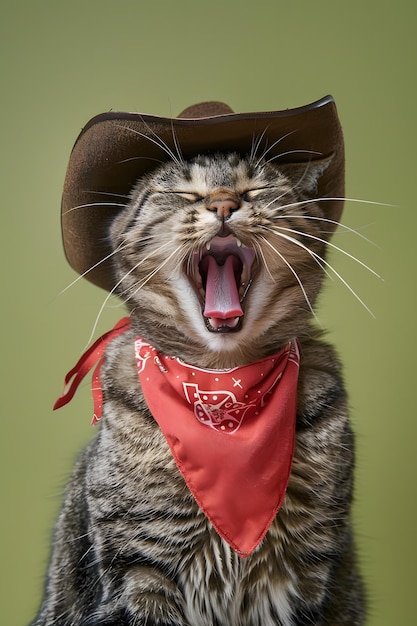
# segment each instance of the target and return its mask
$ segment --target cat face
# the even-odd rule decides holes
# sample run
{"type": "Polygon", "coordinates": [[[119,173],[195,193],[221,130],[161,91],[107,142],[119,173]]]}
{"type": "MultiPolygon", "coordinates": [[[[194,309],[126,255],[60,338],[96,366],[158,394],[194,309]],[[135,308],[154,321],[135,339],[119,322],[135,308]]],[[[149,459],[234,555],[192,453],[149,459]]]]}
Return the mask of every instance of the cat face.
{"type": "Polygon", "coordinates": [[[277,350],[283,343],[305,332],[322,279],[326,231],[326,220],[321,208],[314,202],[304,202],[313,198],[317,180],[327,163],[281,167],[232,154],[197,157],[187,162],[169,162],[138,182],[131,195],[131,201],[113,223],[111,233],[118,283],[118,293],[127,304],[135,327],[144,338],[166,353],[175,355],[205,367],[231,367],[253,361],[277,350]]]}

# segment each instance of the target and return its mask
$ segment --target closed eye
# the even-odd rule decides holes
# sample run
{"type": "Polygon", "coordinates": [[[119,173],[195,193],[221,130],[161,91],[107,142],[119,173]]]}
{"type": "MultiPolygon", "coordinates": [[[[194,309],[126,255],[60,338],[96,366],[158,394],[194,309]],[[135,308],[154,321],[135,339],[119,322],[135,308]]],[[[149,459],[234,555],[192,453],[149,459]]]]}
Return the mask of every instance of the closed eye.
{"type": "Polygon", "coordinates": [[[188,201],[192,203],[198,202],[203,200],[202,196],[196,193],[181,191],[176,191],[172,193],[174,193],[178,195],[188,201]]]}
{"type": "Polygon", "coordinates": [[[269,186],[261,187],[250,189],[245,190],[243,194],[242,193],[242,198],[247,201],[254,200],[261,192],[269,190],[276,188],[276,186],[269,186]]]}
{"type": "MultiPolygon", "coordinates": [[[[167,194],[174,194],[179,196],[191,203],[200,202],[204,200],[204,196],[196,192],[192,192],[183,190],[176,190],[170,189],[168,190],[156,189],[154,190],[156,193],[167,194]]],[[[256,199],[257,196],[264,191],[266,191],[277,188],[273,185],[269,185],[271,186],[260,187],[249,189],[244,190],[240,195],[243,200],[248,201],[256,199]]]]}
{"type": "Polygon", "coordinates": [[[199,194],[194,192],[185,191],[181,190],[173,190],[171,189],[167,190],[163,190],[159,189],[158,188],[157,193],[166,194],[173,194],[177,195],[190,202],[191,203],[193,203],[201,201],[205,198],[199,194]]]}

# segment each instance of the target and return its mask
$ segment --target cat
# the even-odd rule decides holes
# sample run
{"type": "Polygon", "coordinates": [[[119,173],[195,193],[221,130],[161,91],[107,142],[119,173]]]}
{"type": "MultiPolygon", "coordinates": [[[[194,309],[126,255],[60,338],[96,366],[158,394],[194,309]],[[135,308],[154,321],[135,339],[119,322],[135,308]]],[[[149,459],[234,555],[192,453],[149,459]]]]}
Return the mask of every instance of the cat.
{"type": "Polygon", "coordinates": [[[109,342],[99,376],[104,399],[100,430],[77,460],[55,529],[52,552],[43,602],[31,626],[359,626],[365,623],[365,594],[357,563],[351,525],[354,460],[354,444],[339,360],[314,323],[314,307],[326,270],[326,247],[332,225],[315,199],[318,179],[328,165],[327,160],[301,165],[279,165],[265,158],[233,153],[214,153],[166,162],[137,182],[127,203],[108,228],[117,280],[115,291],[126,304],[131,323],[109,342]],[[295,449],[285,496],[264,537],[244,559],[221,535],[197,503],[141,390],[134,347],[139,336],[149,348],[147,354],[166,355],[189,367],[218,372],[238,369],[276,354],[296,339],[300,356],[298,380],[295,449]],[[215,309],[219,295],[207,296],[212,271],[220,283],[236,280],[230,314],[215,309]],[[232,269],[223,269],[231,256],[232,269]]]}

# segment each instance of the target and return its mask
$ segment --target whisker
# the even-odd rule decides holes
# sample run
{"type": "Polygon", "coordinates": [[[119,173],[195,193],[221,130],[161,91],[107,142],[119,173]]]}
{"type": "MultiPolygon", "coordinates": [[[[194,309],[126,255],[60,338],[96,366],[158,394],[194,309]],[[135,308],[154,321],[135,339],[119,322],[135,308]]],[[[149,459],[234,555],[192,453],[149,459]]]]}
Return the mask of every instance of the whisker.
{"type": "MultiPolygon", "coordinates": [[[[299,218],[320,221],[329,223],[349,232],[356,235],[365,241],[373,246],[378,247],[377,244],[370,239],[365,236],[356,229],[350,227],[340,222],[328,218],[324,218],[316,216],[305,215],[289,214],[281,215],[274,216],[274,219],[299,218]]],[[[280,210],[280,207],[277,207],[277,210],[280,210]]]]}
{"type": "Polygon", "coordinates": [[[273,282],[276,282],[275,279],[272,274],[267,263],[264,253],[261,246],[257,240],[254,240],[255,248],[256,248],[256,252],[258,252],[267,271],[270,277],[273,282]]]}
{"type": "Polygon", "coordinates": [[[298,189],[303,189],[302,185],[305,178],[306,177],[309,170],[310,165],[311,165],[312,160],[311,157],[305,165],[304,170],[301,175],[299,179],[295,184],[293,190],[295,191],[298,189]]]}
{"type": "MultiPolygon", "coordinates": [[[[155,251],[152,251],[148,254],[136,264],[127,272],[123,276],[118,283],[116,287],[120,285],[126,278],[128,276],[144,263],[155,255],[155,251]]],[[[158,252],[171,245],[171,242],[167,242],[164,244],[160,245],[157,251],[158,252]]],[[[129,289],[130,288],[125,288],[118,294],[120,298],[124,296],[128,293],[129,289]]],[[[151,239],[150,235],[147,239],[151,239]]]]}
{"type": "Polygon", "coordinates": [[[193,255],[191,254],[189,254],[187,260],[187,272],[189,275],[193,275],[193,255]]]}
{"type": "MultiPolygon", "coordinates": [[[[275,212],[283,211],[292,208],[296,208],[311,204],[316,204],[320,202],[327,201],[355,202],[393,208],[397,206],[392,204],[377,202],[379,201],[373,201],[354,198],[342,197],[320,197],[316,198],[301,200],[274,207],[275,212]]],[[[283,194],[282,194],[274,198],[263,207],[264,211],[269,208],[283,197],[283,194]]],[[[339,222],[331,220],[327,220],[330,223],[339,224],[339,222]]],[[[317,217],[316,219],[321,219],[325,222],[326,218],[317,217]]],[[[275,219],[282,217],[275,214],[275,219]]],[[[349,227],[342,225],[345,229],[349,230],[349,227]]],[[[284,218],[288,215],[286,214],[282,216],[284,218]]],[[[304,218],[308,218],[308,216],[301,216],[304,218]]],[[[358,231],[352,229],[353,233],[358,231]]],[[[313,219],[312,215],[309,219],[313,219]]],[[[299,215],[294,217],[300,217],[299,215]]],[[[359,236],[362,236],[358,233],[359,236]]]]}
{"type": "Polygon", "coordinates": [[[160,159],[150,157],[140,156],[135,156],[129,158],[123,159],[117,162],[119,164],[127,163],[128,162],[138,160],[144,160],[157,162],[158,163],[163,165],[164,161],[160,159]]]}
{"type": "MultiPolygon", "coordinates": [[[[153,270],[143,279],[139,283],[135,290],[131,294],[126,290],[122,293],[127,294],[127,298],[129,300],[133,298],[137,293],[141,289],[163,268],[182,247],[180,244],[170,255],[153,270]]],[[[122,280],[125,278],[124,276],[122,280]]]]}
{"type": "Polygon", "coordinates": [[[166,153],[177,165],[181,165],[181,163],[176,155],[162,139],[144,122],[145,125],[151,133],[156,139],[137,130],[130,127],[131,126],[117,125],[121,128],[126,129],[135,134],[142,137],[155,145],[166,153]]]}
{"type": "MultiPolygon", "coordinates": [[[[388,207],[393,208],[398,206],[396,205],[368,200],[354,198],[344,197],[319,197],[317,198],[307,199],[294,202],[278,207],[281,211],[288,208],[295,208],[304,205],[328,201],[332,202],[336,201],[345,202],[352,202],[373,205],[388,207]]],[[[267,208],[277,200],[274,199],[264,207],[267,208]]]]}
{"type": "Polygon", "coordinates": [[[261,133],[257,136],[253,133],[251,149],[249,156],[249,161],[252,166],[261,143],[269,127],[268,125],[261,133]]]}
{"type": "MultiPolygon", "coordinates": [[[[318,253],[316,253],[309,249],[306,245],[299,241],[294,238],[289,237],[289,240],[299,244],[299,246],[309,254],[330,280],[333,280],[333,278],[326,268],[325,263],[325,259],[321,257],[318,253]]],[[[283,233],[277,232],[273,226],[266,226],[264,225],[260,227],[276,235],[280,236],[283,233]]]]}
{"type": "Polygon", "coordinates": [[[291,135],[297,132],[297,130],[294,130],[287,133],[274,142],[272,144],[269,148],[267,146],[264,151],[260,156],[255,164],[255,167],[258,167],[260,163],[264,160],[267,154],[277,145],[282,141],[291,135]]]}
{"type": "Polygon", "coordinates": [[[297,273],[292,266],[278,250],[264,237],[260,236],[261,239],[275,252],[286,265],[292,273],[296,279],[299,285],[304,297],[307,304],[312,314],[319,324],[319,321],[310,301],[300,278],[297,273]]]}
{"type": "Polygon", "coordinates": [[[127,205],[127,203],[104,202],[103,202],[96,202],[92,203],[88,203],[82,204],[72,207],[64,212],[63,211],[63,215],[67,215],[66,214],[78,209],[91,207],[98,206],[102,207],[103,206],[107,206],[120,207],[125,208],[127,205]]]}
{"type": "Polygon", "coordinates": [[[279,154],[273,157],[272,157],[265,161],[266,163],[270,163],[276,160],[288,155],[300,153],[305,154],[320,156],[322,156],[322,153],[320,152],[304,149],[297,149],[295,150],[287,151],[279,154]]]}
{"type": "Polygon", "coordinates": [[[90,335],[88,339],[85,347],[84,350],[86,349],[92,340],[93,337],[95,333],[102,313],[106,305],[110,298],[114,295],[115,291],[121,282],[119,281],[111,290],[107,295],[102,304],[97,315],[92,328],[90,335]]]}
{"type": "MultiPolygon", "coordinates": [[[[332,265],[325,259],[313,251],[296,239],[284,233],[275,232],[276,235],[291,242],[300,247],[310,254],[312,256],[318,259],[328,267],[345,286],[352,294],[357,300],[368,312],[375,320],[375,315],[371,310],[354,290],[348,283],[332,265]]],[[[269,242],[265,239],[266,242],[273,247],[269,242]]]]}
{"type": "Polygon", "coordinates": [[[334,249],[355,261],[379,279],[383,280],[381,276],[374,270],[367,265],[362,261],[342,248],[336,245],[331,242],[309,233],[304,232],[300,231],[290,228],[282,227],[274,225],[274,228],[277,229],[293,233],[294,234],[303,236],[320,242],[334,249]]]}
{"type": "Polygon", "coordinates": [[[84,272],[78,276],[68,285],[64,289],[59,292],[58,297],[64,293],[77,283],[81,279],[83,278],[90,272],[109,259],[120,251],[126,248],[128,244],[124,240],[118,247],[109,254],[104,257],[99,261],[89,268],[84,272]]]}
{"type": "Polygon", "coordinates": [[[375,320],[376,318],[375,314],[372,311],[360,297],[349,284],[331,264],[324,260],[325,263],[337,277],[345,286],[352,294],[355,298],[365,309],[375,320]]]}
{"type": "MultiPolygon", "coordinates": [[[[298,202],[294,202],[274,207],[275,212],[286,210],[284,209],[291,208],[295,208],[303,205],[303,201],[296,201],[298,202]]],[[[278,196],[274,198],[263,207],[264,211],[265,210],[269,208],[277,202],[288,193],[292,192],[292,188],[286,192],[282,193],[278,196]]]]}
{"type": "Polygon", "coordinates": [[[95,190],[85,190],[86,193],[91,193],[99,195],[104,195],[116,197],[123,198],[130,200],[130,195],[120,194],[112,192],[99,191],[95,190]]]}
{"type": "MultiPolygon", "coordinates": [[[[92,339],[96,331],[97,326],[102,313],[108,302],[110,298],[125,279],[129,275],[133,272],[144,262],[155,253],[151,252],[132,267],[129,271],[124,274],[122,278],[118,280],[109,293],[108,293],[101,306],[96,317],[91,333],[87,342],[87,347],[92,339]]],[[[160,250],[167,246],[171,244],[171,242],[167,242],[167,243],[160,246],[159,249],[160,250]]]]}
{"type": "Polygon", "coordinates": [[[171,131],[174,143],[175,148],[180,162],[184,164],[184,159],[180,146],[176,132],[173,124],[173,120],[171,118],[171,131]]]}

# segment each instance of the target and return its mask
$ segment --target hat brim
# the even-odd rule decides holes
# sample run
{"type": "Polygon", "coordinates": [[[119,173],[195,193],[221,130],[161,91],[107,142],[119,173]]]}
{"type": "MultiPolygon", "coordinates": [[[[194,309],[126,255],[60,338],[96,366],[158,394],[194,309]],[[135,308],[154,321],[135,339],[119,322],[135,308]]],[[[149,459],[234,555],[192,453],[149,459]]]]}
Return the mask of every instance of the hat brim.
{"type": "MultiPolygon", "coordinates": [[[[257,139],[262,137],[262,149],[267,149],[267,159],[275,159],[277,163],[306,163],[312,160],[332,157],[329,165],[324,171],[318,182],[318,196],[330,198],[322,204],[327,217],[337,223],[342,213],[343,202],[329,199],[344,197],[344,153],[343,136],[334,101],[330,95],[307,106],[273,112],[226,114],[200,118],[167,118],[137,113],[109,112],[94,117],[83,129],[76,141],[70,157],[63,190],[61,218],[64,250],[70,265],[79,273],[95,284],[109,291],[114,287],[115,281],[110,258],[111,250],[107,234],[110,223],[127,202],[130,191],[139,178],[170,159],[170,153],[178,158],[180,154],[186,159],[199,154],[218,152],[236,152],[248,155],[257,139]]],[[[329,223],[329,231],[336,227],[329,223]]]]}

